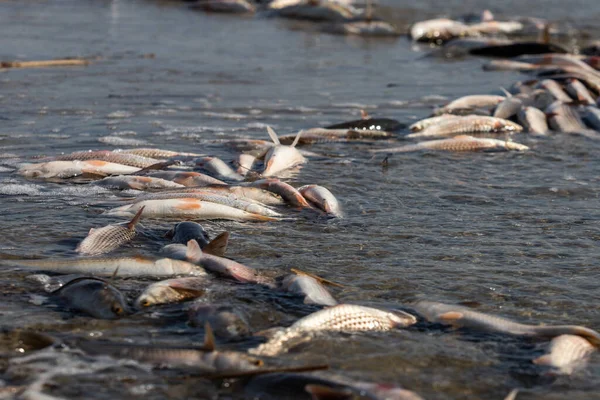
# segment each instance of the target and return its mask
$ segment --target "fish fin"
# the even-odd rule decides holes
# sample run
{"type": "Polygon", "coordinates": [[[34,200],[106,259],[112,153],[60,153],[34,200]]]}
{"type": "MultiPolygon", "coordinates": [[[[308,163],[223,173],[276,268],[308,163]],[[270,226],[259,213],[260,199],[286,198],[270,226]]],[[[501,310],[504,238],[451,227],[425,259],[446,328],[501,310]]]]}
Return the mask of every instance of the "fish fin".
{"type": "Polygon", "coordinates": [[[82,169],[82,175],[79,177],[84,177],[90,179],[94,178],[95,179],[100,178],[104,178],[109,176],[109,174],[101,172],[96,170],[90,169],[82,169]]]}
{"type": "Polygon", "coordinates": [[[163,235],[164,238],[171,239],[174,237],[175,232],[175,228],[172,228],[163,235]]]}
{"type": "Polygon", "coordinates": [[[204,247],[203,252],[209,254],[220,257],[224,257],[227,249],[229,237],[229,232],[224,232],[220,234],[204,247]]]}
{"type": "Polygon", "coordinates": [[[309,384],[305,386],[305,391],[310,394],[313,400],[351,400],[353,397],[353,393],[347,389],[333,388],[322,385],[314,384],[309,384]]]}
{"type": "Polygon", "coordinates": [[[269,126],[267,126],[267,131],[271,139],[276,145],[280,145],[280,142],[278,137],[274,130],[269,126]]]}
{"type": "Polygon", "coordinates": [[[179,287],[175,284],[170,284],[169,287],[174,290],[184,298],[182,299],[190,299],[197,298],[201,296],[206,292],[203,288],[199,288],[183,287],[184,286],[179,287]]]}
{"type": "Polygon", "coordinates": [[[111,277],[108,282],[110,284],[112,284],[115,279],[117,275],[119,270],[119,266],[117,266],[111,277]]]}
{"type": "Polygon", "coordinates": [[[210,351],[214,351],[216,347],[215,344],[215,338],[213,330],[209,322],[206,322],[204,326],[205,330],[204,346],[203,346],[205,350],[210,351]]]}
{"type": "Polygon", "coordinates": [[[438,316],[438,319],[449,322],[461,319],[464,316],[463,313],[456,311],[449,311],[438,316]]]}
{"type": "Polygon", "coordinates": [[[514,389],[503,399],[506,400],[515,400],[519,391],[518,389],[514,389]]]}
{"type": "Polygon", "coordinates": [[[186,260],[190,261],[191,262],[195,262],[201,259],[202,257],[202,251],[197,241],[193,239],[187,242],[186,256],[186,260]]]}
{"type": "Polygon", "coordinates": [[[550,365],[553,363],[549,354],[546,354],[539,357],[535,358],[532,362],[537,365],[550,365]]]}
{"type": "Polygon", "coordinates": [[[145,209],[145,205],[141,207],[132,219],[127,225],[127,229],[132,231],[135,230],[135,227],[141,218],[143,210],[145,209]]]}
{"type": "Polygon", "coordinates": [[[361,115],[361,119],[366,120],[366,119],[370,119],[370,116],[366,110],[362,109],[360,111],[361,115]]]}
{"type": "Polygon", "coordinates": [[[180,162],[176,160],[168,160],[170,161],[159,162],[151,165],[147,167],[143,168],[136,172],[129,174],[130,175],[139,175],[144,174],[150,171],[157,170],[161,170],[166,168],[172,165],[179,164],[180,164],[180,162]]]}
{"type": "Polygon", "coordinates": [[[275,221],[279,221],[279,219],[274,217],[265,216],[258,214],[251,214],[251,218],[248,219],[254,221],[270,222],[275,221]]]}
{"type": "Polygon", "coordinates": [[[507,90],[503,87],[500,87],[500,89],[504,94],[507,97],[512,97],[513,95],[507,90]]]}
{"type": "Polygon", "coordinates": [[[300,130],[297,134],[292,144],[291,143],[291,147],[295,147],[299,141],[301,136],[304,132],[304,130],[300,130]]]}
{"type": "Polygon", "coordinates": [[[88,231],[88,235],[90,235],[97,229],[95,228],[90,228],[89,233],[88,231]]]}
{"type": "Polygon", "coordinates": [[[333,282],[316,275],[303,271],[299,270],[295,268],[292,268],[291,271],[292,272],[297,275],[303,275],[311,277],[315,279],[320,283],[332,286],[343,288],[344,286],[338,283],[333,282]]]}

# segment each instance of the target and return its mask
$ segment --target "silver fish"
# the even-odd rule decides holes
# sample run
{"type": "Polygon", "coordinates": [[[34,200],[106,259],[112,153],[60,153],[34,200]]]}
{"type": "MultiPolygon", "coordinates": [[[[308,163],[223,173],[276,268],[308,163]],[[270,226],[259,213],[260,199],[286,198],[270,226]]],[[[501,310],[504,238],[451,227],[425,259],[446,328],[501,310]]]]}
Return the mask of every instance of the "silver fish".
{"type": "Polygon", "coordinates": [[[85,173],[100,175],[114,175],[131,174],[140,170],[140,168],[98,160],[86,160],[84,161],[52,161],[43,163],[29,164],[24,165],[19,169],[18,173],[29,178],[68,178],[84,174],[85,173]]]}
{"type": "Polygon", "coordinates": [[[511,121],[500,118],[484,116],[462,116],[464,117],[450,119],[431,126],[419,132],[408,134],[406,138],[429,138],[453,136],[462,134],[475,133],[507,133],[520,132],[523,128],[519,125],[511,121]]]}
{"type": "Polygon", "coordinates": [[[387,139],[395,136],[393,133],[378,129],[378,126],[373,125],[367,129],[344,129],[312,128],[301,131],[301,135],[299,138],[299,134],[280,136],[278,138],[281,144],[293,144],[296,140],[298,138],[297,144],[306,144],[333,141],[355,140],[366,139],[387,139]]]}
{"type": "Polygon", "coordinates": [[[351,7],[328,1],[323,0],[319,1],[309,0],[296,0],[292,1],[286,0],[275,0],[268,4],[268,10],[281,17],[299,19],[307,19],[317,21],[341,21],[353,18],[358,15],[358,11],[351,7]]]}
{"type": "Polygon", "coordinates": [[[586,123],[590,127],[595,130],[600,131],[600,109],[594,106],[586,106],[583,114],[583,118],[586,123]]]}
{"type": "Polygon", "coordinates": [[[245,186],[228,186],[217,185],[213,186],[209,186],[202,189],[205,190],[217,193],[230,193],[242,199],[251,200],[269,206],[278,206],[285,205],[285,202],[280,195],[257,187],[245,186]]]}
{"type": "Polygon", "coordinates": [[[366,20],[367,21],[362,21],[342,23],[326,27],[324,31],[338,34],[364,36],[385,37],[395,37],[401,34],[389,23],[384,21],[366,20]]]}
{"type": "Polygon", "coordinates": [[[392,148],[369,150],[373,153],[386,153],[409,152],[430,150],[445,151],[508,151],[512,150],[523,151],[530,149],[527,146],[510,141],[505,141],[496,139],[484,138],[477,138],[466,135],[459,135],[448,139],[444,139],[425,141],[415,144],[392,148]]]}
{"type": "Polygon", "coordinates": [[[136,235],[136,226],[145,208],[141,207],[131,221],[125,224],[111,225],[105,226],[101,228],[91,228],[88,235],[77,247],[75,251],[81,254],[88,255],[98,255],[110,252],[116,249],[122,245],[132,240],[136,235]]]}
{"type": "Polygon", "coordinates": [[[120,291],[106,281],[95,278],[84,277],[82,278],[76,278],[52,293],[55,296],[65,301],[68,307],[75,310],[83,312],[95,318],[102,319],[116,319],[124,316],[128,309],[126,300],[120,291]]]}
{"type": "Polygon", "coordinates": [[[481,109],[490,111],[503,101],[505,100],[505,96],[491,95],[467,95],[452,101],[440,109],[436,111],[436,114],[452,113],[456,110],[475,109],[481,109]]]}
{"type": "Polygon", "coordinates": [[[153,177],[130,175],[123,175],[121,176],[107,177],[98,181],[94,182],[95,185],[122,190],[129,189],[142,190],[172,188],[183,188],[183,185],[164,179],[153,177]]]}
{"type": "Polygon", "coordinates": [[[194,9],[201,9],[205,11],[211,12],[226,13],[253,13],[257,10],[254,5],[245,0],[200,0],[190,6],[194,9]]]}
{"type": "Polygon", "coordinates": [[[538,83],[537,87],[543,88],[552,94],[555,98],[555,99],[564,103],[568,103],[572,101],[571,97],[563,90],[562,86],[555,81],[551,79],[545,79],[538,83]]]}
{"type": "Polygon", "coordinates": [[[226,180],[237,181],[243,181],[244,177],[231,168],[227,163],[216,157],[204,157],[204,158],[196,160],[196,164],[200,166],[213,175],[220,179],[226,180]]]}
{"type": "Polygon", "coordinates": [[[264,161],[265,168],[261,174],[266,177],[275,175],[285,170],[306,162],[304,157],[295,147],[303,132],[299,132],[294,142],[289,146],[281,145],[277,134],[269,127],[267,127],[268,132],[275,145],[268,150],[265,156],[264,161]]]}
{"type": "Polygon", "coordinates": [[[226,183],[220,180],[207,175],[196,172],[178,171],[160,171],[151,173],[151,176],[164,179],[169,180],[187,187],[196,186],[221,185],[227,185],[226,183]]]}
{"type": "Polygon", "coordinates": [[[241,153],[238,157],[236,161],[237,168],[236,168],[235,172],[244,178],[250,172],[251,172],[258,158],[251,154],[241,153]]]}
{"type": "Polygon", "coordinates": [[[342,217],[342,214],[339,203],[335,197],[327,188],[316,185],[306,185],[297,189],[307,201],[317,208],[322,210],[329,215],[335,217],[342,217]]]}
{"type": "Polygon", "coordinates": [[[569,325],[547,326],[540,326],[523,324],[499,317],[478,312],[465,307],[446,304],[428,301],[419,301],[413,307],[417,312],[431,322],[439,323],[456,327],[465,328],[478,331],[507,334],[518,336],[545,337],[553,337],[565,334],[577,335],[585,338],[595,344],[600,344],[600,334],[594,330],[580,326],[569,325]]]}
{"type": "Polygon", "coordinates": [[[595,105],[596,103],[595,99],[590,93],[588,89],[582,84],[582,82],[576,79],[570,79],[565,88],[568,93],[576,100],[583,104],[590,105],[595,105]]]}
{"type": "Polygon", "coordinates": [[[546,117],[546,114],[542,111],[534,107],[527,106],[522,108],[517,115],[518,119],[521,124],[528,132],[540,135],[546,135],[549,130],[546,117]]]}
{"type": "Polygon", "coordinates": [[[301,194],[292,186],[275,178],[259,180],[248,184],[250,186],[266,190],[280,196],[288,204],[295,207],[306,208],[310,208],[310,206],[301,194]]]}
{"type": "Polygon", "coordinates": [[[123,153],[133,154],[145,157],[157,159],[164,159],[173,158],[179,156],[194,157],[198,157],[202,154],[193,153],[179,152],[166,150],[155,148],[134,148],[136,149],[118,150],[123,153]]]}
{"type": "Polygon", "coordinates": [[[439,18],[418,22],[413,25],[410,30],[411,38],[416,41],[427,41],[442,42],[457,37],[469,35],[468,26],[459,22],[445,18],[439,18]]]}
{"type": "Polygon", "coordinates": [[[135,302],[136,307],[141,308],[156,305],[181,302],[199,297],[204,294],[208,280],[204,277],[189,277],[169,279],[151,284],[139,295],[135,302]]]}
{"type": "Polygon", "coordinates": [[[533,360],[534,364],[547,366],[555,368],[558,373],[568,375],[585,365],[589,356],[597,349],[587,340],[580,336],[567,334],[563,334],[552,339],[548,347],[548,353],[533,360]]]}
{"type": "Polygon", "coordinates": [[[304,297],[304,304],[314,304],[326,306],[333,306],[338,304],[338,303],[324,286],[316,279],[311,276],[292,274],[285,277],[282,282],[282,288],[287,291],[304,297]]]}
{"type": "Polygon", "coordinates": [[[86,160],[100,160],[118,164],[141,168],[145,168],[160,162],[161,160],[145,157],[143,156],[115,151],[102,150],[100,151],[82,151],[54,157],[54,160],[61,161],[73,161],[77,160],[81,161],[86,160]]]}
{"type": "Polygon", "coordinates": [[[189,323],[193,326],[204,326],[208,322],[214,331],[215,336],[230,339],[243,337],[250,335],[250,328],[245,316],[238,310],[230,306],[216,306],[208,304],[202,304],[198,303],[193,305],[188,309],[189,323]]]}
{"type": "Polygon", "coordinates": [[[586,131],[587,128],[577,112],[573,107],[558,101],[557,101],[546,109],[546,114],[549,115],[549,124],[552,129],[558,132],[575,133],[586,131]]]}
{"type": "Polygon", "coordinates": [[[46,259],[34,260],[6,260],[1,263],[4,265],[32,270],[47,271],[65,274],[92,274],[98,276],[112,276],[117,268],[120,277],[155,276],[192,275],[198,276],[207,274],[204,270],[196,265],[188,262],[167,258],[157,259],[153,259],[142,257],[121,257],[117,258],[46,259]]]}
{"type": "Polygon", "coordinates": [[[427,118],[416,122],[409,126],[409,129],[413,132],[418,132],[423,130],[429,127],[450,119],[460,117],[452,114],[443,114],[438,116],[427,118]]]}

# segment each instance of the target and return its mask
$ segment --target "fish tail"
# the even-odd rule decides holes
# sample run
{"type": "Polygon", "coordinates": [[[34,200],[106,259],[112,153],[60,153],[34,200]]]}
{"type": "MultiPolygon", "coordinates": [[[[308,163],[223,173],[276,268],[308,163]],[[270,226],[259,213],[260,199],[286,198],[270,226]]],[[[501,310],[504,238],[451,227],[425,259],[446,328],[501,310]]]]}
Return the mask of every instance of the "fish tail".
{"type": "Polygon", "coordinates": [[[249,220],[253,221],[266,222],[279,221],[279,218],[271,217],[257,214],[250,213],[249,220]]]}
{"type": "Polygon", "coordinates": [[[127,229],[131,230],[135,230],[135,227],[141,218],[142,213],[145,208],[145,206],[142,206],[135,215],[132,219],[127,225],[127,229]]]}

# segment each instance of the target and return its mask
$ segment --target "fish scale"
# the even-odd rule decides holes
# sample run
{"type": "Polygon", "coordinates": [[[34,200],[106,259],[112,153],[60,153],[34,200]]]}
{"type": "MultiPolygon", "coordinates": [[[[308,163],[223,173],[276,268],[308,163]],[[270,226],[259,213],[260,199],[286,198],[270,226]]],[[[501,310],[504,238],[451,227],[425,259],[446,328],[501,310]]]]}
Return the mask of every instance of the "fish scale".
{"type": "Polygon", "coordinates": [[[155,164],[161,161],[156,159],[138,155],[122,153],[110,151],[82,151],[55,157],[54,159],[59,161],[92,160],[100,160],[140,168],[145,168],[155,164]]]}
{"type": "Polygon", "coordinates": [[[523,129],[521,126],[511,121],[500,118],[481,116],[467,116],[450,119],[431,126],[419,132],[410,134],[405,137],[410,138],[439,137],[450,136],[469,133],[491,133],[500,132],[504,133],[519,132],[523,129]]]}
{"type": "Polygon", "coordinates": [[[170,158],[178,156],[200,156],[200,154],[194,153],[177,152],[173,151],[159,149],[153,148],[139,148],[135,149],[119,150],[123,153],[158,159],[163,159],[170,158]]]}
{"type": "Polygon", "coordinates": [[[584,365],[591,353],[595,352],[595,347],[587,340],[579,336],[566,334],[555,337],[550,343],[548,347],[548,353],[533,360],[534,364],[550,366],[558,369],[561,374],[571,374],[576,368],[584,365]]]}
{"type": "Polygon", "coordinates": [[[512,150],[521,151],[528,150],[528,146],[513,142],[487,138],[477,138],[465,135],[460,135],[452,138],[424,141],[413,145],[409,145],[393,148],[370,150],[374,153],[386,153],[409,152],[427,150],[452,151],[505,151],[512,150]]]}
{"type": "Polygon", "coordinates": [[[126,226],[118,225],[110,225],[100,228],[91,230],[89,235],[80,243],[76,249],[76,251],[82,254],[93,255],[97,255],[107,253],[132,240],[136,234],[135,230],[129,230],[126,226]]]}

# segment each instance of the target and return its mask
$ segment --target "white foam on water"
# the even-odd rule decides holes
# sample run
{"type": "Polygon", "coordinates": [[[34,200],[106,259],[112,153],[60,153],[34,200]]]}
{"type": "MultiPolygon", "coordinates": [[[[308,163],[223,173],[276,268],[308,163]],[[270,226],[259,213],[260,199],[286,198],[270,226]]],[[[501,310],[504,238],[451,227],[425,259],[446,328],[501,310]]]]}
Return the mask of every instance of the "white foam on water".
{"type": "Polygon", "coordinates": [[[178,113],[178,110],[174,109],[166,108],[165,109],[153,110],[151,110],[143,112],[143,115],[150,116],[156,116],[174,114],[178,113]]]}
{"type": "Polygon", "coordinates": [[[31,184],[20,184],[11,183],[7,184],[0,185],[0,195],[19,195],[38,196],[43,194],[39,190],[44,188],[42,186],[31,184]]]}
{"type": "Polygon", "coordinates": [[[139,146],[148,144],[148,142],[144,140],[136,139],[123,138],[118,136],[106,136],[98,139],[99,142],[115,146],[139,146]]]}
{"type": "Polygon", "coordinates": [[[235,119],[233,120],[248,118],[248,116],[243,114],[234,113],[230,113],[212,112],[206,111],[208,112],[202,112],[202,115],[210,117],[216,117],[226,119],[235,119]]]}
{"type": "Polygon", "coordinates": [[[137,132],[131,130],[128,130],[124,131],[119,131],[111,133],[110,137],[111,136],[119,136],[117,137],[124,136],[136,136],[137,134],[137,132]]]}
{"type": "Polygon", "coordinates": [[[5,166],[0,166],[0,172],[11,172],[15,170],[14,168],[4,167],[5,166]]]}
{"type": "Polygon", "coordinates": [[[106,117],[108,118],[115,119],[121,119],[133,117],[134,114],[130,112],[126,111],[122,111],[120,110],[108,114],[106,117]]]}

